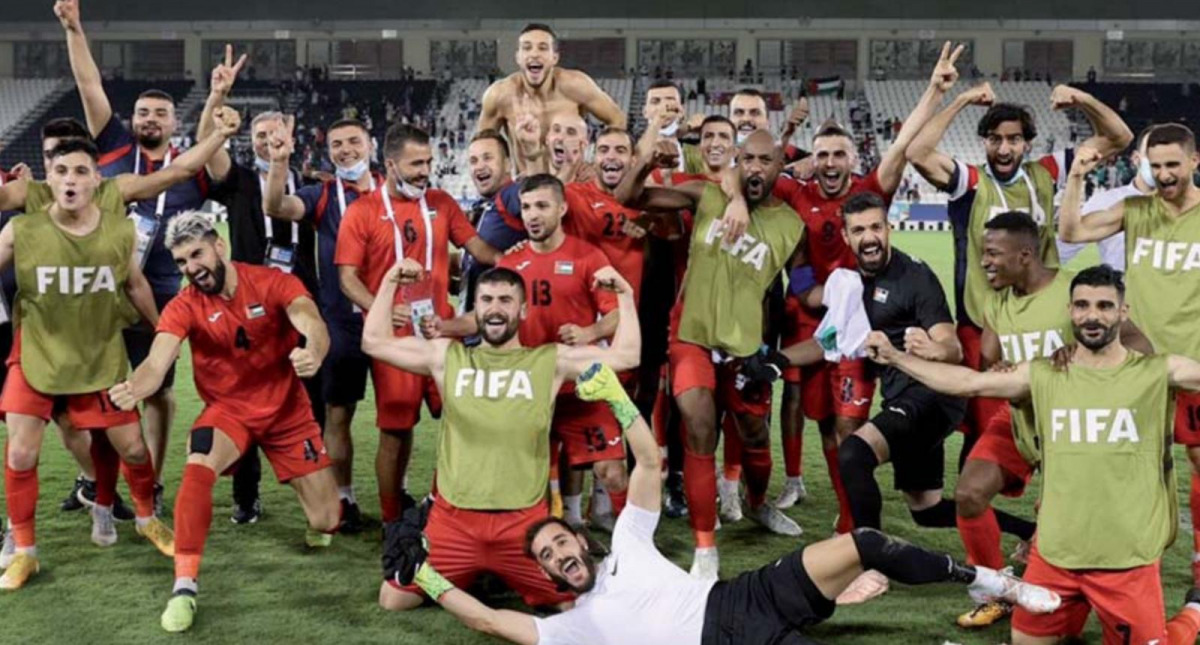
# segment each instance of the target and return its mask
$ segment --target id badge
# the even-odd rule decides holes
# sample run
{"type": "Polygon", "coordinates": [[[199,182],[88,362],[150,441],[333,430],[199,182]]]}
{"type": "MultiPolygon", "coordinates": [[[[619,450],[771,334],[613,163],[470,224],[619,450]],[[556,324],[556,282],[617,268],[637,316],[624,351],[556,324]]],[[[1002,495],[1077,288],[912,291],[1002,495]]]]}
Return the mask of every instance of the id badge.
{"type": "Polygon", "coordinates": [[[274,243],[270,243],[267,249],[265,265],[269,267],[278,269],[289,274],[293,272],[295,260],[295,247],[292,245],[279,245],[274,243]]]}
{"type": "Polygon", "coordinates": [[[419,322],[427,317],[432,317],[434,314],[434,305],[432,299],[422,299],[411,302],[412,317],[415,322],[419,324],[419,322]]]}
{"type": "Polygon", "coordinates": [[[156,238],[157,233],[160,223],[159,218],[137,214],[130,216],[134,219],[137,242],[136,251],[136,259],[140,268],[145,269],[147,259],[150,253],[151,246],[156,238]]]}
{"type": "Polygon", "coordinates": [[[414,327],[419,326],[421,320],[426,317],[435,315],[434,302],[432,295],[432,284],[428,277],[417,283],[404,286],[401,295],[402,301],[408,303],[411,309],[411,315],[414,327]]]}

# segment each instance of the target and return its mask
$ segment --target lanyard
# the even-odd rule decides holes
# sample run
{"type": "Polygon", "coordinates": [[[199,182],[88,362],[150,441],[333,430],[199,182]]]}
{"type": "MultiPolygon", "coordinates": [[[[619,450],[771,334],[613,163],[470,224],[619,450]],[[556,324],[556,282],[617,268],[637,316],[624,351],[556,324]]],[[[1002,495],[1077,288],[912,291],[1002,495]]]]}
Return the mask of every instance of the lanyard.
{"type": "MultiPolygon", "coordinates": [[[[275,243],[274,232],[273,219],[264,213],[263,217],[266,236],[270,243],[275,243]]],[[[287,180],[287,189],[286,194],[290,195],[295,193],[295,186],[294,177],[289,170],[287,180]]],[[[291,242],[298,245],[298,223],[295,221],[291,221],[291,242]]],[[[266,185],[266,177],[259,173],[260,194],[265,195],[267,190],[266,185]]]]}
{"type": "MultiPolygon", "coordinates": [[[[391,221],[394,231],[393,239],[396,262],[400,262],[404,258],[403,247],[403,235],[397,223],[391,201],[390,192],[385,189],[382,193],[382,200],[387,214],[387,218],[391,221]]],[[[433,233],[431,217],[423,194],[418,200],[425,230],[426,248],[425,268],[426,272],[432,272],[433,250],[433,233]]]]}
{"type": "MultiPolygon", "coordinates": [[[[347,205],[344,186],[344,180],[340,179],[337,179],[337,196],[341,215],[344,216],[347,208],[347,205]]],[[[374,176],[370,176],[370,191],[373,192],[376,187],[374,176]]]]}
{"type": "MultiPolygon", "coordinates": [[[[1019,171],[1027,187],[1029,193],[1031,205],[1030,213],[1034,220],[1039,223],[1045,221],[1044,210],[1039,203],[1035,186],[1028,173],[1021,169],[1019,171]],[[1037,217],[1040,213],[1042,217],[1037,217]]],[[[993,182],[999,197],[1002,207],[1006,211],[1011,210],[1006,199],[1004,192],[1005,185],[996,178],[992,172],[990,166],[986,166],[986,172],[993,182]]]]}
{"type": "MultiPolygon", "coordinates": [[[[169,189],[165,189],[158,195],[156,204],[155,213],[155,218],[160,218],[164,215],[166,196],[169,189]]],[[[135,161],[133,175],[140,175],[140,163],[143,153],[139,146],[135,154],[135,161]]],[[[169,166],[171,162],[173,149],[169,147],[160,170],[169,166]]]]}

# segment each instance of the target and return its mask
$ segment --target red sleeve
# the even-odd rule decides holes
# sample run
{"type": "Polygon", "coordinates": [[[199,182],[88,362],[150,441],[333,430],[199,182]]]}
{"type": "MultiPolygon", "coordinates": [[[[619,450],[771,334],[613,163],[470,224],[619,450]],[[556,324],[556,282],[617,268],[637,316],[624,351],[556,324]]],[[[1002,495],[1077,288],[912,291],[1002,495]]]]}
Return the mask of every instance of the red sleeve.
{"type": "MultiPolygon", "coordinates": [[[[606,289],[592,288],[590,292],[592,295],[593,305],[600,314],[604,315],[618,308],[617,295],[606,289]]],[[[594,284],[595,275],[598,270],[606,266],[611,267],[611,262],[597,249],[591,248],[584,259],[588,267],[587,278],[589,285],[594,284]]]]}
{"type": "Polygon", "coordinates": [[[446,194],[444,203],[449,229],[449,237],[452,244],[461,248],[471,239],[478,236],[476,229],[466,217],[457,203],[446,194]]]}
{"type": "Polygon", "coordinates": [[[585,240],[590,240],[597,236],[593,228],[594,215],[588,196],[573,183],[566,186],[565,194],[567,205],[567,212],[563,221],[564,229],[570,234],[585,240]]]}
{"type": "Polygon", "coordinates": [[[968,168],[967,187],[966,185],[967,190],[974,190],[978,186],[979,180],[979,170],[976,166],[972,165],[966,167],[968,168]]]}
{"type": "Polygon", "coordinates": [[[172,298],[160,314],[156,332],[169,334],[182,339],[187,339],[194,324],[194,316],[187,293],[181,293],[178,297],[172,298]]]}
{"type": "Polygon", "coordinates": [[[1038,161],[1050,174],[1053,180],[1058,181],[1060,175],[1061,169],[1059,168],[1057,156],[1053,154],[1049,154],[1040,158],[1038,161]]]}
{"type": "Polygon", "coordinates": [[[280,271],[272,270],[269,291],[270,295],[275,301],[276,305],[285,310],[295,301],[301,297],[312,298],[312,296],[302,282],[296,276],[280,271]]]}
{"type": "Polygon", "coordinates": [[[361,267],[365,264],[367,253],[367,236],[363,226],[370,214],[369,208],[366,203],[369,199],[358,199],[348,206],[343,220],[340,225],[337,240],[334,261],[334,265],[345,265],[361,267]]]}
{"type": "Polygon", "coordinates": [[[785,175],[780,175],[776,181],[773,191],[774,196],[790,204],[792,199],[800,189],[800,185],[798,181],[785,175]]]}
{"type": "Polygon", "coordinates": [[[890,206],[895,191],[889,192],[884,191],[880,183],[879,178],[878,169],[875,169],[862,179],[860,185],[860,191],[868,191],[876,194],[883,198],[886,203],[890,206]]]}

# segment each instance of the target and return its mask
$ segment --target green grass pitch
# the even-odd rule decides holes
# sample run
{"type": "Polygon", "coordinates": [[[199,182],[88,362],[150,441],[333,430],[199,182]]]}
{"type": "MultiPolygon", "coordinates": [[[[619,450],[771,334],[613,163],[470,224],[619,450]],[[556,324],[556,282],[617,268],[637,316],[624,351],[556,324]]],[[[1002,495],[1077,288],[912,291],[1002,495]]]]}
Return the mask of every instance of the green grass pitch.
{"type": "MultiPolygon", "coordinates": [[[[61,513],[57,507],[75,475],[74,467],[51,430],[43,442],[38,534],[43,570],[24,590],[0,596],[0,643],[340,643],[467,644],[496,642],[468,631],[437,607],[400,615],[387,613],[377,608],[380,539],[377,531],[357,536],[339,536],[327,552],[312,554],[303,551],[303,515],[293,493],[266,475],[263,488],[265,515],[258,525],[237,528],[228,521],[230,498],[228,478],[216,486],[214,518],[202,571],[197,622],[189,635],[172,637],[162,632],[157,621],[172,588],[172,563],[138,538],[130,523],[119,525],[120,543],[104,550],[89,541],[90,521],[86,513],[61,513]]],[[[896,583],[889,594],[866,605],[840,609],[830,621],[812,630],[812,638],[827,643],[997,644],[1008,640],[1008,622],[980,632],[966,632],[954,626],[954,617],[971,606],[963,588],[949,586],[905,587],[896,583]]],[[[800,541],[766,534],[746,521],[723,528],[718,535],[724,577],[765,564],[802,544],[829,537],[836,509],[814,424],[805,430],[804,472],[810,499],[789,512],[807,531],[800,541]]],[[[884,529],[913,542],[962,556],[963,550],[955,530],[917,530],[891,484],[891,468],[883,467],[878,476],[885,492],[884,529]]],[[[177,386],[178,412],[166,467],[168,505],[173,503],[184,461],[184,434],[201,409],[193,387],[188,352],[183,352],[177,386]]],[[[355,477],[359,498],[368,514],[378,518],[373,469],[376,434],[371,400],[362,402],[353,427],[357,449],[355,477]]],[[[951,284],[951,240],[946,233],[896,233],[895,245],[931,263],[946,288],[951,284]]],[[[1176,610],[1189,583],[1190,541],[1185,530],[1165,558],[1163,572],[1168,611],[1176,610]]],[[[410,481],[415,494],[426,491],[434,458],[436,425],[427,421],[419,425],[410,481]]],[[[691,540],[685,520],[663,520],[656,539],[663,553],[685,568],[690,564],[691,540]]],[[[953,489],[961,436],[947,440],[947,495],[953,489]]],[[[1020,500],[999,499],[998,507],[1031,517],[1036,488],[1020,500]]],[[[1187,460],[1179,450],[1177,464],[1180,499],[1187,500],[1187,460]]],[[[776,470],[770,495],[775,496],[784,475],[776,439],[776,470]]],[[[511,593],[487,598],[493,604],[515,607],[520,604],[511,593]]],[[[1088,640],[1099,640],[1095,620],[1089,625],[1088,640]]],[[[1010,553],[1016,541],[1005,536],[1004,549],[1010,553]]],[[[1095,262],[1091,251],[1075,263],[1095,262]]]]}

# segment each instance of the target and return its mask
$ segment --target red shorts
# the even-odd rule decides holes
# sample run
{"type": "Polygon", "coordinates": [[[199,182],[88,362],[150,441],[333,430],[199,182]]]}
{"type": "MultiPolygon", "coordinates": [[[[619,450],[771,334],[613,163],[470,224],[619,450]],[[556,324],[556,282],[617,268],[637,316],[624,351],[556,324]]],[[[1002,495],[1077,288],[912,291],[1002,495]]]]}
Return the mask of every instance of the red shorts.
{"type": "Polygon", "coordinates": [[[1176,406],[1174,436],[1175,443],[1190,447],[1200,445],[1200,392],[1186,391],[1181,390],[1177,392],[1175,402],[1176,406]]]}
{"type": "Polygon", "coordinates": [[[219,430],[233,441],[241,453],[245,453],[252,445],[258,445],[271,464],[279,482],[284,483],[329,467],[330,463],[322,439],[321,429],[313,417],[310,403],[305,396],[303,402],[295,398],[280,409],[285,411],[276,418],[252,424],[247,423],[235,413],[214,405],[207,405],[192,426],[193,433],[197,428],[209,427],[219,430]]]}
{"type": "Polygon", "coordinates": [[[552,425],[552,432],[561,442],[566,451],[568,462],[571,467],[581,466],[608,460],[623,460],[625,456],[624,441],[620,426],[608,405],[602,402],[591,402],[580,400],[573,392],[560,395],[557,400],[552,425]]]}
{"type": "MultiPolygon", "coordinates": [[[[820,321],[813,313],[802,306],[798,298],[790,294],[785,299],[785,315],[782,344],[785,348],[809,339],[813,336],[820,321]]],[[[802,368],[798,366],[788,366],[783,372],[782,378],[786,383],[797,384],[802,382],[802,368]]]]}
{"type": "Polygon", "coordinates": [[[104,429],[139,423],[138,410],[122,411],[113,404],[105,391],[82,394],[62,395],[44,394],[35,390],[26,380],[18,361],[9,361],[9,368],[0,399],[0,412],[26,415],[36,417],[48,422],[57,414],[65,412],[73,428],[77,430],[104,429]]]}
{"type": "Polygon", "coordinates": [[[1132,643],[1168,642],[1159,563],[1124,570],[1068,570],[1055,567],[1041,558],[1035,543],[1023,579],[1027,582],[1048,588],[1058,593],[1063,601],[1059,609],[1049,614],[1033,614],[1018,607],[1013,614],[1012,629],[1034,637],[1077,636],[1081,634],[1090,611],[1095,610],[1102,627],[1104,645],[1120,645],[1132,643]]]}
{"type": "Polygon", "coordinates": [[[861,420],[868,420],[875,389],[875,380],[868,376],[865,359],[854,359],[835,363],[823,362],[804,368],[802,390],[804,416],[819,421],[836,416],[861,420]]]}
{"type": "Polygon", "coordinates": [[[371,364],[372,381],[374,386],[377,417],[376,424],[379,429],[396,430],[413,429],[419,421],[422,402],[427,402],[431,413],[436,419],[441,414],[441,400],[434,379],[402,370],[374,359],[371,364]]]}
{"type": "MultiPolygon", "coordinates": [[[[535,562],[524,553],[525,534],[529,526],[548,516],[548,509],[544,503],[525,509],[509,511],[475,511],[456,508],[441,498],[437,498],[431,511],[424,532],[429,542],[428,561],[441,575],[460,589],[468,588],[481,573],[490,573],[500,578],[531,607],[554,605],[573,600],[574,596],[559,592],[535,562]]],[[[401,586],[389,579],[386,584],[410,593],[423,593],[416,585],[401,586]]]]}
{"type": "Polygon", "coordinates": [[[1011,407],[1006,406],[990,418],[969,454],[968,459],[987,461],[997,465],[1006,473],[1005,484],[1002,494],[1012,497],[1020,497],[1033,474],[1033,468],[1024,459],[1017,448],[1013,433],[1011,407]]]}
{"type": "Polygon", "coordinates": [[[699,345],[673,339],[669,345],[672,393],[677,397],[690,389],[704,388],[712,391],[719,410],[729,412],[764,417],[769,414],[771,405],[771,389],[769,385],[737,390],[737,360],[719,364],[713,362],[712,351],[699,345]]]}
{"type": "MultiPolygon", "coordinates": [[[[982,397],[974,397],[967,400],[967,408],[961,428],[967,434],[981,434],[992,417],[1002,409],[1008,407],[1008,402],[1001,399],[993,399],[982,397]]],[[[956,333],[962,347],[963,355],[962,365],[979,372],[982,365],[981,347],[982,329],[970,324],[959,324],[956,329],[956,333]]]]}

